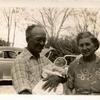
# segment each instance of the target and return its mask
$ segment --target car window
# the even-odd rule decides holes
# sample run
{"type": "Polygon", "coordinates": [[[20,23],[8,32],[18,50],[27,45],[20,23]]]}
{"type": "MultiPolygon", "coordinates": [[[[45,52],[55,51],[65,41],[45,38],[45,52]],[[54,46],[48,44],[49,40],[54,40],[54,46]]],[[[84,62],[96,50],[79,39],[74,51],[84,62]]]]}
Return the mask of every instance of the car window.
{"type": "Polygon", "coordinates": [[[12,58],[12,59],[16,58],[17,54],[16,52],[12,51],[4,51],[4,58],[12,58]]]}

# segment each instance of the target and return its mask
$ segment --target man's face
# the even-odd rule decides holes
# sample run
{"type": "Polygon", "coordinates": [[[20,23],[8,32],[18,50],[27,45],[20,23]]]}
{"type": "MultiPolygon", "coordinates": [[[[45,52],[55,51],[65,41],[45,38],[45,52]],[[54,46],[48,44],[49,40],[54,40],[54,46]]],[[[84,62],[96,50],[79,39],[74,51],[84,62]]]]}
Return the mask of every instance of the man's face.
{"type": "Polygon", "coordinates": [[[32,35],[29,39],[28,43],[28,47],[31,53],[35,53],[39,54],[42,50],[45,44],[46,40],[46,34],[43,28],[41,27],[36,27],[34,28],[33,28],[31,32],[32,34],[32,35]]]}
{"type": "Polygon", "coordinates": [[[93,44],[90,38],[82,38],[84,39],[80,39],[79,42],[79,46],[80,52],[81,52],[83,56],[87,57],[93,54],[94,54],[94,53],[96,49],[95,45],[93,44]]]}

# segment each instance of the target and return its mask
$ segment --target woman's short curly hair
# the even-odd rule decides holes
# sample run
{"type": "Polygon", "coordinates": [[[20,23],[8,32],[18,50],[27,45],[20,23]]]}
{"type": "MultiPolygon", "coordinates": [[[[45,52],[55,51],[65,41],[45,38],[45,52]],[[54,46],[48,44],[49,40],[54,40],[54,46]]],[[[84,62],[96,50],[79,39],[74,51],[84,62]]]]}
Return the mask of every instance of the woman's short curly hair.
{"type": "Polygon", "coordinates": [[[85,38],[90,38],[93,44],[95,45],[96,49],[96,51],[99,47],[99,41],[98,40],[91,32],[87,31],[88,32],[80,32],[77,37],[77,43],[79,46],[79,40],[85,38]]]}

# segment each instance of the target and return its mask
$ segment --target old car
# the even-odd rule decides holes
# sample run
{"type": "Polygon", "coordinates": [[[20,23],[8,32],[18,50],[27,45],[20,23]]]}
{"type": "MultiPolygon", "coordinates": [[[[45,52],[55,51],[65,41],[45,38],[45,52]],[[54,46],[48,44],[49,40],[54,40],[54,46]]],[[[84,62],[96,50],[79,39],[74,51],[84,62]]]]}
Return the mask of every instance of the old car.
{"type": "Polygon", "coordinates": [[[0,49],[0,93],[10,93],[12,89],[13,93],[14,91],[12,84],[11,72],[12,64],[14,61],[17,55],[19,55],[22,51],[23,49],[15,47],[1,46],[0,49]]]}

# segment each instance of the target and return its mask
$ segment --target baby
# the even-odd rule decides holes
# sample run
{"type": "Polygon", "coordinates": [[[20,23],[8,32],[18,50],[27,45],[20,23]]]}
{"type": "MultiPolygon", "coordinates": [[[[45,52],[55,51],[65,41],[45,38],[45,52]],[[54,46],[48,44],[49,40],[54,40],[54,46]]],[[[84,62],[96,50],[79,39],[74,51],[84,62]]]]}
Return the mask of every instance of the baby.
{"type": "Polygon", "coordinates": [[[55,66],[56,65],[52,70],[53,71],[57,71],[58,72],[63,76],[67,75],[68,68],[69,66],[67,64],[67,60],[66,59],[62,57],[58,57],[54,62],[55,66]]]}
{"type": "Polygon", "coordinates": [[[43,78],[45,78],[49,75],[57,75],[63,77],[66,75],[67,75],[68,68],[69,66],[68,67],[66,59],[62,57],[58,57],[54,62],[54,65],[49,65],[45,66],[44,70],[43,68],[43,74],[42,72],[43,78]]]}

